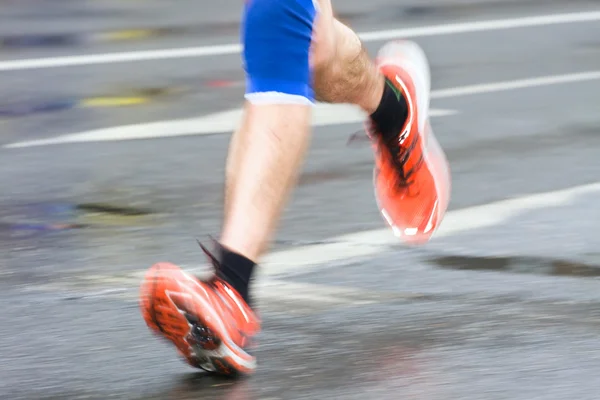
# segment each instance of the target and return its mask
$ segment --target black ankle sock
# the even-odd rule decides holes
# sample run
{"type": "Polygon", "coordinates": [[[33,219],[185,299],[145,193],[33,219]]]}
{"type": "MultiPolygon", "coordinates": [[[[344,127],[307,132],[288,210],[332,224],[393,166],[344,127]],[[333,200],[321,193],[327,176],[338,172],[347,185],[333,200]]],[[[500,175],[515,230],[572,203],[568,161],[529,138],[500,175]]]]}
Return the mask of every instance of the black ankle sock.
{"type": "Polygon", "coordinates": [[[378,132],[385,138],[393,138],[397,136],[403,128],[408,116],[408,106],[405,98],[402,92],[395,87],[391,81],[385,78],[384,90],[381,101],[375,112],[371,114],[371,118],[378,132]]]}
{"type": "Polygon", "coordinates": [[[219,245],[219,257],[220,266],[216,273],[217,276],[225,281],[233,287],[242,297],[247,304],[250,305],[249,290],[249,285],[256,263],[240,254],[231,251],[219,245]]]}

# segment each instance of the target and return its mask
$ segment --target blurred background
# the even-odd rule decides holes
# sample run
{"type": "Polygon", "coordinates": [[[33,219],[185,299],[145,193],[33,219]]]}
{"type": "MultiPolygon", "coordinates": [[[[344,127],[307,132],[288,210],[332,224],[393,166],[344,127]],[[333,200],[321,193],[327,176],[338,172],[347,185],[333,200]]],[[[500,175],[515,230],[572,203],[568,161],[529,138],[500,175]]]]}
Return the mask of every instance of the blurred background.
{"type": "Polygon", "coordinates": [[[596,0],[333,0],[338,17],[360,32],[371,55],[387,40],[403,37],[417,41],[427,51],[432,67],[432,126],[449,159],[453,174],[453,192],[449,213],[438,235],[425,247],[407,248],[393,238],[377,212],[371,187],[372,155],[367,141],[346,142],[361,125],[362,114],[350,106],[318,106],[315,113],[313,146],[271,254],[263,264],[255,290],[264,324],[257,353],[260,365],[257,375],[240,383],[208,377],[187,367],[170,347],[150,334],[137,310],[137,291],[144,269],[164,259],[201,272],[207,267],[194,239],[219,233],[225,157],[230,133],[238,122],[244,86],[238,42],[241,0],[0,0],[0,304],[0,399],[36,399],[367,399],[598,399],[600,365],[600,240],[596,230],[600,217],[600,3],[596,0]]]}

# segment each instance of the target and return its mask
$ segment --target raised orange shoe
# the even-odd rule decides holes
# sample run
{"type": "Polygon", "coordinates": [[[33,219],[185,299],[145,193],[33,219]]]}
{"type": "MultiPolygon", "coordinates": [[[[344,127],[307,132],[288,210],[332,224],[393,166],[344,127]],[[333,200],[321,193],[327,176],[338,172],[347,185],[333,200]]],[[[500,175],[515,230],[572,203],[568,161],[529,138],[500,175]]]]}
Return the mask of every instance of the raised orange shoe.
{"type": "Polygon", "coordinates": [[[403,128],[393,140],[384,140],[374,129],[374,123],[368,123],[367,131],[373,142],[375,154],[374,182],[375,194],[380,211],[386,221],[392,228],[394,234],[409,244],[421,244],[427,242],[439,226],[445,214],[449,201],[451,185],[450,171],[446,157],[433,134],[429,123],[430,73],[428,62],[424,52],[417,44],[407,41],[399,41],[386,44],[379,52],[376,62],[379,69],[392,83],[399,94],[404,96],[408,105],[408,118],[403,128]]]}
{"type": "MultiPolygon", "coordinates": [[[[208,371],[230,376],[253,374],[256,368],[256,358],[248,353],[252,338],[260,331],[260,322],[258,318],[237,292],[221,279],[215,277],[208,281],[202,281],[170,263],[157,263],[148,270],[142,283],[140,305],[145,322],[152,331],[173,343],[179,352],[191,366],[208,371]]],[[[207,253],[214,263],[216,259],[207,253]]]]}

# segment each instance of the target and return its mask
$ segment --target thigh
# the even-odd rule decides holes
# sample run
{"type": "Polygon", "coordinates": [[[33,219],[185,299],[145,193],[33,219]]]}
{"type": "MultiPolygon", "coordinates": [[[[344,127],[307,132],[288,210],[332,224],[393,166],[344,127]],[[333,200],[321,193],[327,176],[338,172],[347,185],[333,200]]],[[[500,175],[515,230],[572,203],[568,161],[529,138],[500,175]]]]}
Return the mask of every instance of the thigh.
{"type": "Polygon", "coordinates": [[[315,101],[312,83],[312,70],[310,64],[310,56],[313,31],[319,4],[312,0],[247,0],[245,7],[242,28],[243,58],[246,75],[246,99],[253,103],[288,103],[311,104],[315,101]]]}

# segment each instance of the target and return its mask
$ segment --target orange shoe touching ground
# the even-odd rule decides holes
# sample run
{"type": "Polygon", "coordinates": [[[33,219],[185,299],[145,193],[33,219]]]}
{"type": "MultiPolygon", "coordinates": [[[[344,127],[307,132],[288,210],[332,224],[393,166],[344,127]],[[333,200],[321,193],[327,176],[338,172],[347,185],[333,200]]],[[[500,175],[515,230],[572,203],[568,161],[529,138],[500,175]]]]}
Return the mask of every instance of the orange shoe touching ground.
{"type": "Polygon", "coordinates": [[[409,244],[421,244],[427,242],[439,226],[447,208],[450,196],[451,180],[448,163],[444,154],[433,134],[428,120],[430,92],[430,72],[426,55],[416,43],[405,41],[387,43],[379,52],[376,62],[381,72],[393,83],[398,94],[404,96],[408,104],[408,118],[403,128],[393,140],[385,140],[375,131],[372,123],[368,123],[367,131],[373,142],[375,153],[374,184],[377,202],[381,213],[396,235],[409,244]]]}
{"type": "Polygon", "coordinates": [[[171,341],[190,365],[208,371],[230,376],[251,374],[256,369],[256,359],[246,351],[251,345],[251,339],[260,331],[260,323],[257,317],[236,291],[223,281],[215,277],[209,281],[202,281],[170,263],[157,263],[148,270],[142,283],[140,305],[145,322],[153,332],[171,341]]]}

